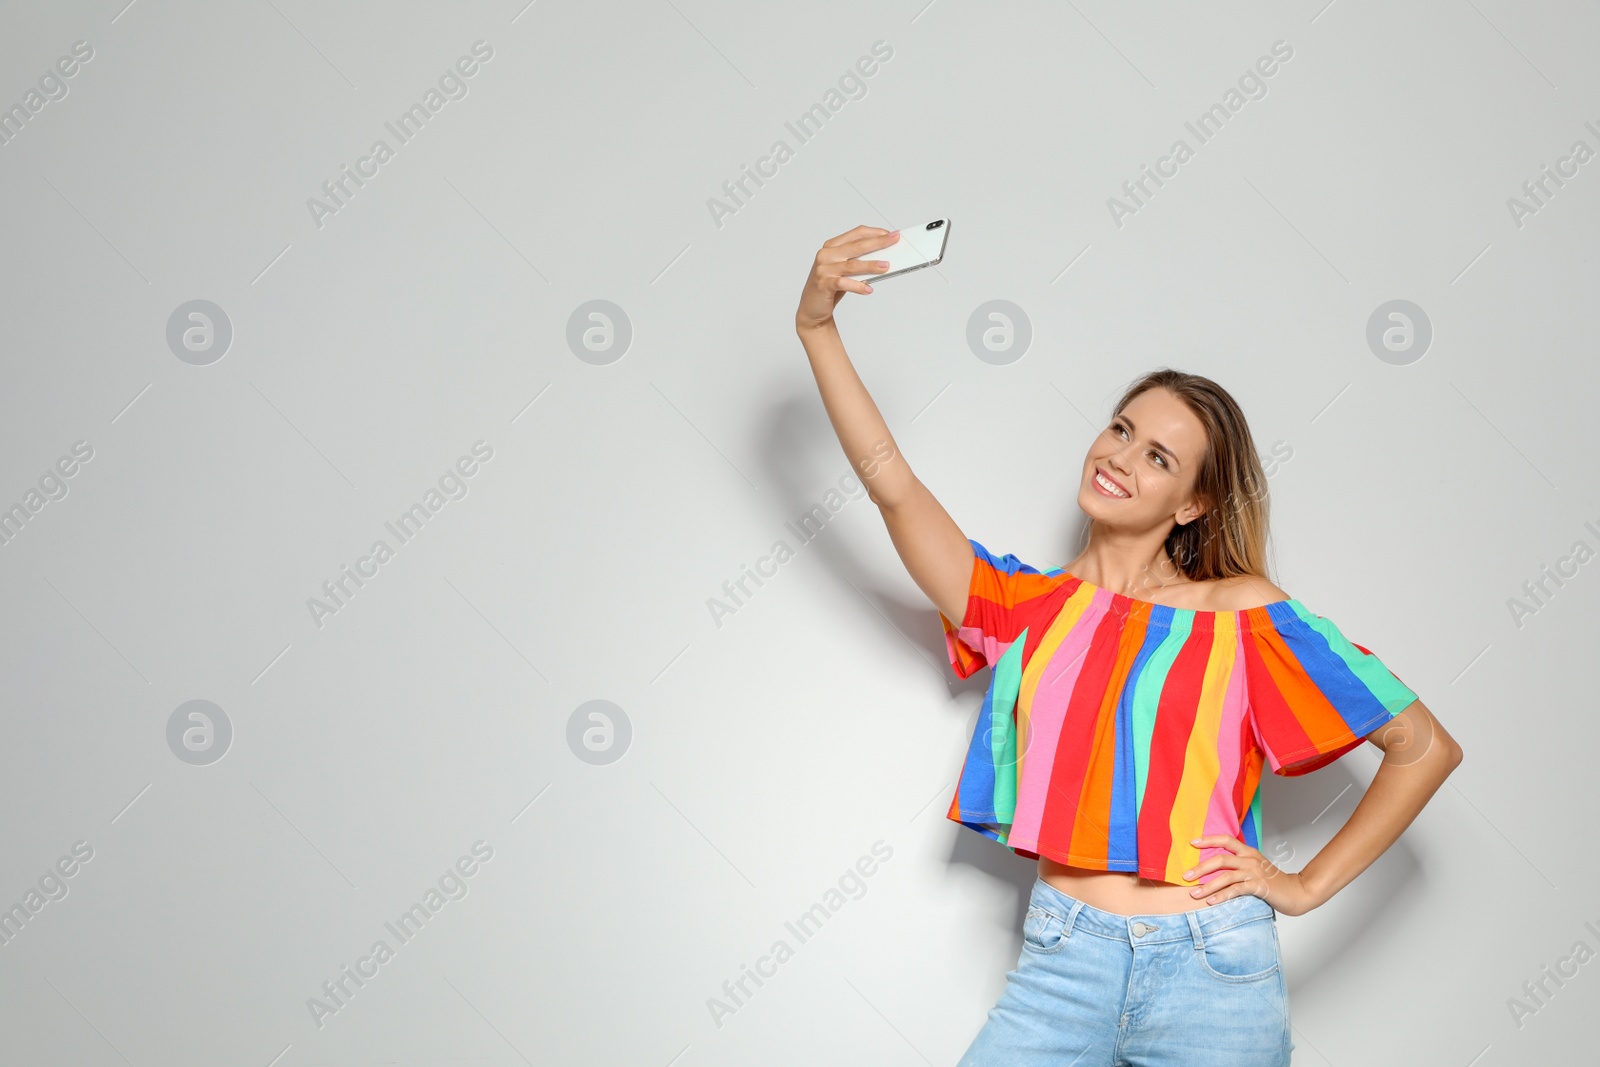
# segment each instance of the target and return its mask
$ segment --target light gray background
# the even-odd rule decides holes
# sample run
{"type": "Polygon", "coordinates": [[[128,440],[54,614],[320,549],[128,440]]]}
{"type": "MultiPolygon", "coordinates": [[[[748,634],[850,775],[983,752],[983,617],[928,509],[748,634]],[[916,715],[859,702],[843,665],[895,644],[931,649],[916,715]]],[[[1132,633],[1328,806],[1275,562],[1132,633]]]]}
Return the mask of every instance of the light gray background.
{"type": "MultiPolygon", "coordinates": [[[[787,528],[848,474],[791,324],[800,286],[820,242],[855,225],[955,220],[946,263],[845,300],[838,315],[849,351],[909,460],[970,537],[1044,567],[1076,554],[1080,459],[1123,385],[1161,363],[1214,376],[1241,401],[1261,450],[1292,450],[1271,476],[1276,580],[1402,674],[1466,748],[1467,760],[1396,846],[1322,909],[1282,923],[1298,1064],[1513,1064],[1591,1059],[1600,974],[1585,965],[1519,1026],[1508,1001],[1600,930],[1592,841],[1596,574],[1594,259],[1600,162],[1591,162],[1519,227],[1506,202],[1600,124],[1593,7],[1568,3],[1024,4],[418,3],[10,3],[0,25],[0,105],[9,108],[79,39],[95,54],[0,152],[5,212],[0,504],[10,509],[81,439],[94,454],[0,551],[4,709],[0,905],[11,907],[79,840],[94,854],[0,951],[3,1062],[83,1065],[954,1064],[1016,962],[1032,863],[943,818],[988,675],[955,681],[935,612],[902,569],[872,505],[858,494],[805,546],[787,528]],[[320,229],[305,205],[481,39],[494,57],[320,229]],[[480,839],[494,856],[320,1029],[306,1005],[480,839]],[[481,439],[494,456],[321,628],[306,605],[481,439]],[[1424,358],[1397,367],[1368,349],[1367,318],[1395,298],[1422,306],[1435,333],[1424,358]],[[234,329],[224,358],[196,367],[167,347],[168,316],[194,298],[216,302],[234,329]],[[973,309],[1000,298],[1025,310],[1032,347],[1006,366],[978,360],[964,339],[973,309]],[[167,746],[173,710],[197,698],[221,706],[234,731],[223,759],[194,767],[167,746]],[[568,348],[568,318],[597,298],[623,308],[634,334],[622,359],[595,366],[568,348]],[[620,706],[633,731],[621,759],[593,766],[568,745],[573,714],[591,699],[620,706]],[[1207,145],[1184,130],[1280,39],[1295,53],[1207,145]],[[807,144],[786,129],[881,39],[894,53],[807,144]],[[1106,202],[1183,136],[1196,156],[1119,228],[1106,202]],[[804,945],[786,929],[881,841],[893,851],[804,945]],[[718,627],[706,603],[782,538],[797,554],[718,627]],[[719,227],[706,202],[782,138],[795,155],[719,227]],[[796,952],[720,1027],[707,1004],[782,937],[796,952]],[[1583,541],[1586,564],[1518,626],[1508,602],[1583,541]]],[[[1271,854],[1296,870],[1337,830],[1378,764],[1370,746],[1308,778],[1266,781],[1271,854]]]]}

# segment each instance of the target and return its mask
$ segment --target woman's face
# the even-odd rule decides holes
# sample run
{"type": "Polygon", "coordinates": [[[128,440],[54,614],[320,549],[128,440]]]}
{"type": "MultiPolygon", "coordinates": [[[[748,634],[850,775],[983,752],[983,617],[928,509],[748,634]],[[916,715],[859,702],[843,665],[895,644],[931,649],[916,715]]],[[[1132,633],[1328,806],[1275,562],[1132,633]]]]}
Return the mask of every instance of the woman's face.
{"type": "Polygon", "coordinates": [[[1107,428],[1091,443],[1084,463],[1078,503],[1091,518],[1111,526],[1139,529],[1159,527],[1171,518],[1181,523],[1192,521],[1201,511],[1189,501],[1206,444],[1204,426],[1186,404],[1165,388],[1155,387],[1141,393],[1110,419],[1107,428]],[[1115,487],[1100,485],[1097,474],[1109,478],[1115,487]]]}

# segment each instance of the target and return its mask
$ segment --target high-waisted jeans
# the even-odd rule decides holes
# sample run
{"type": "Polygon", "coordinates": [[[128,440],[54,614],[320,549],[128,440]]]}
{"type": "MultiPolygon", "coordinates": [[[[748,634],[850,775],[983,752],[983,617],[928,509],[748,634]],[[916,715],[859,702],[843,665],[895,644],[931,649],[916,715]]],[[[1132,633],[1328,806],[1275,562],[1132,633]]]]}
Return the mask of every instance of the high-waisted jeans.
{"type": "Polygon", "coordinates": [[[1182,913],[1124,916],[1094,908],[1037,878],[1024,921],[1022,952],[1002,994],[957,1067],[1283,1067],[1291,1062],[1290,1017],[1274,908],[1258,896],[1248,894],[1182,913]]]}

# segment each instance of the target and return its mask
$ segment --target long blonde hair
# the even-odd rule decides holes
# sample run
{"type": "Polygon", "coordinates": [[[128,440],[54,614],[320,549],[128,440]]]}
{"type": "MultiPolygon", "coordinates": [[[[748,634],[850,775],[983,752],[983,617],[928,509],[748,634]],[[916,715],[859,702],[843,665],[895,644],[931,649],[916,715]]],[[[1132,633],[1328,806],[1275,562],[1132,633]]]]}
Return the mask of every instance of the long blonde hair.
{"type": "Polygon", "coordinates": [[[1207,377],[1163,367],[1143,375],[1129,386],[1112,412],[1115,417],[1139,394],[1158,386],[1172,392],[1192,410],[1204,427],[1208,445],[1199,465],[1194,491],[1206,511],[1192,522],[1174,526],[1164,545],[1169,556],[1188,578],[1197,581],[1252,575],[1271,581],[1267,571],[1267,543],[1269,527],[1269,505],[1266,476],[1241,407],[1225,389],[1207,377]]]}

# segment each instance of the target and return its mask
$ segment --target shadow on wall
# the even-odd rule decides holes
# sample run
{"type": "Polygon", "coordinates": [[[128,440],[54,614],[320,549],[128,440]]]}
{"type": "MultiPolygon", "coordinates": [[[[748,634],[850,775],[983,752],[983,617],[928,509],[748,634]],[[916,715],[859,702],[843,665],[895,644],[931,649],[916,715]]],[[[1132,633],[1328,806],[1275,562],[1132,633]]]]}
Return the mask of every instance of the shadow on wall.
{"type": "MultiPolygon", "coordinates": [[[[1419,890],[1426,873],[1403,835],[1383,855],[1329,901],[1305,916],[1283,917],[1280,926],[1289,992],[1314,984],[1324,971],[1336,968],[1347,956],[1360,956],[1369,946],[1395,942],[1402,937],[1401,926],[1410,921],[1411,901],[1425,897],[1419,890]],[[1295,926],[1300,920],[1315,920],[1329,930],[1299,949],[1295,926]]],[[[1328,838],[1349,818],[1366,787],[1345,762],[1369,750],[1381,754],[1375,746],[1367,745],[1310,774],[1287,779],[1265,772],[1260,786],[1263,806],[1262,853],[1279,868],[1294,872],[1304,867],[1322,846],[1309,843],[1328,838]]]]}

